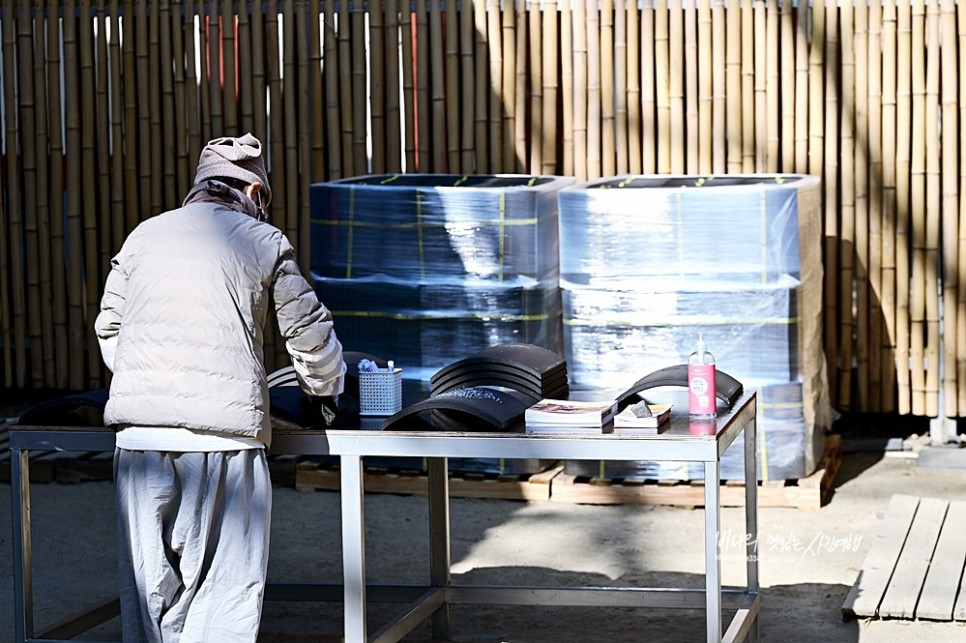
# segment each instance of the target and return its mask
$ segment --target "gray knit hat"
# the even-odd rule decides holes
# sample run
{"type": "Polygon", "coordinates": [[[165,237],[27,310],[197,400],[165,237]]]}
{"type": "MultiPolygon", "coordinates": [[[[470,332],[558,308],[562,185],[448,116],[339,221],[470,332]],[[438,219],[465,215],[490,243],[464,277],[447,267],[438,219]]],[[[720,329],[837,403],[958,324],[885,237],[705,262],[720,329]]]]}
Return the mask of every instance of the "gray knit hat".
{"type": "Polygon", "coordinates": [[[225,177],[238,179],[248,184],[261,183],[262,206],[267,208],[272,196],[264,161],[262,157],[262,143],[249,132],[240,137],[223,137],[210,140],[201,152],[195,177],[195,184],[210,178],[225,177]]]}

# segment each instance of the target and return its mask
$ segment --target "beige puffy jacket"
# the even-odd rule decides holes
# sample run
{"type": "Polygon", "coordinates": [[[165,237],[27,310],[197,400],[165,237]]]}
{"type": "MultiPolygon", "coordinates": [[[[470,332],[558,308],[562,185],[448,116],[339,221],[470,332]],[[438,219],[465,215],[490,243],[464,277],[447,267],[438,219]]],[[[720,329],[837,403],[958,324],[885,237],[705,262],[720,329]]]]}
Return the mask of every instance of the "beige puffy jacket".
{"type": "Polygon", "coordinates": [[[310,395],[329,396],[341,394],[345,369],[340,344],[333,329],[332,317],[299,271],[290,242],[280,230],[251,216],[240,194],[232,190],[213,199],[208,193],[183,207],[146,220],[131,233],[112,263],[95,328],[106,364],[114,373],[104,417],[105,424],[123,426],[182,427],[256,438],[268,445],[271,439],[268,390],[263,359],[264,328],[271,302],[303,390],[310,395]]]}

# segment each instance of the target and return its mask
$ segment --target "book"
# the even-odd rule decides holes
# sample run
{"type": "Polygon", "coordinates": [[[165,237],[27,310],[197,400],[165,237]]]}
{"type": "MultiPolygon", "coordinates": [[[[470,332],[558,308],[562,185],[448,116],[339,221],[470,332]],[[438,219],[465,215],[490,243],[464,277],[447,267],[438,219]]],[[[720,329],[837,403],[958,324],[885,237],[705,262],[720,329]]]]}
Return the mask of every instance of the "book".
{"type": "Polygon", "coordinates": [[[614,417],[614,430],[625,429],[658,432],[667,427],[673,404],[647,404],[644,400],[635,404],[628,406],[614,417]]]}
{"type": "Polygon", "coordinates": [[[528,408],[525,412],[525,421],[528,429],[533,428],[595,428],[599,429],[612,421],[616,412],[617,405],[616,400],[582,401],[551,399],[547,398],[539,401],[528,408]]]}

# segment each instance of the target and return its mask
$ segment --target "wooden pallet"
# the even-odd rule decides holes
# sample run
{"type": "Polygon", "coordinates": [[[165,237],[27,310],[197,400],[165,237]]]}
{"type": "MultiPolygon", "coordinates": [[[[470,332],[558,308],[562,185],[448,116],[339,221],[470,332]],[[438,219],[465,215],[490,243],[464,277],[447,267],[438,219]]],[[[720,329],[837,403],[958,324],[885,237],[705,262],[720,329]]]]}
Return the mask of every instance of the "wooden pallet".
{"type": "MultiPolygon", "coordinates": [[[[659,481],[640,479],[604,479],[573,476],[564,472],[564,467],[559,465],[537,474],[506,475],[451,472],[449,480],[451,497],[490,498],[582,504],[641,504],[698,507],[704,504],[704,481],[659,481]]],[[[841,465],[842,450],[840,436],[829,436],[819,468],[810,476],[796,480],[778,480],[759,483],[758,499],[760,507],[781,507],[817,510],[828,500],[834,480],[841,465]]],[[[367,492],[423,495],[427,494],[428,482],[423,472],[373,467],[364,470],[364,482],[367,492]]],[[[304,461],[295,470],[295,488],[304,491],[333,491],[339,489],[339,473],[337,468],[304,461]]],[[[721,488],[722,506],[744,506],[744,484],[727,480],[721,488]]]]}
{"type": "Polygon", "coordinates": [[[966,563],[966,540],[962,537],[966,524],[966,501],[951,501],[897,494],[892,497],[881,526],[867,554],[856,581],[842,606],[843,615],[849,619],[854,617],[961,621],[966,620],[966,581],[962,578],[966,563]]]}

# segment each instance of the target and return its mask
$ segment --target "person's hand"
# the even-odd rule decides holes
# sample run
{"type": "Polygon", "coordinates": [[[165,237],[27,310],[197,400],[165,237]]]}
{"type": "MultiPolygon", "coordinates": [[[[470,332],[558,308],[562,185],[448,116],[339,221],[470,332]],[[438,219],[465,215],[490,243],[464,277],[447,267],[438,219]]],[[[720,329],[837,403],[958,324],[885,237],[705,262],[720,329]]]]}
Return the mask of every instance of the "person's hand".
{"type": "Polygon", "coordinates": [[[311,415],[315,428],[325,428],[331,426],[336,417],[338,410],[337,398],[326,396],[309,396],[309,404],[311,415]]]}

